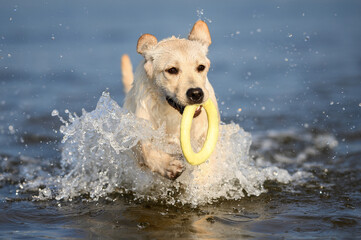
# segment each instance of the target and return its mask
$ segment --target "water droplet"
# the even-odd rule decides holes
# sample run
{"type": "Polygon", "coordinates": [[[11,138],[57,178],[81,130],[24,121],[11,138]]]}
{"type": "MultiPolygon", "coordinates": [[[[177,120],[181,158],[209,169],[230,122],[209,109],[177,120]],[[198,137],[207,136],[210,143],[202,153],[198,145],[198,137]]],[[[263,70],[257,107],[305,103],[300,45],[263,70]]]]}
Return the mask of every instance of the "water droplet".
{"type": "Polygon", "coordinates": [[[54,116],[52,117],[57,116],[59,115],[59,114],[58,110],[54,109],[51,114],[51,116],[54,116]]]}
{"type": "Polygon", "coordinates": [[[334,105],[334,102],[332,101],[331,100],[330,105],[334,105]]]}
{"type": "Polygon", "coordinates": [[[10,132],[10,134],[15,134],[15,130],[13,126],[11,125],[10,124],[8,128],[10,132]]]}
{"type": "Polygon", "coordinates": [[[259,28],[256,30],[258,33],[262,32],[262,30],[263,29],[259,28]]]}

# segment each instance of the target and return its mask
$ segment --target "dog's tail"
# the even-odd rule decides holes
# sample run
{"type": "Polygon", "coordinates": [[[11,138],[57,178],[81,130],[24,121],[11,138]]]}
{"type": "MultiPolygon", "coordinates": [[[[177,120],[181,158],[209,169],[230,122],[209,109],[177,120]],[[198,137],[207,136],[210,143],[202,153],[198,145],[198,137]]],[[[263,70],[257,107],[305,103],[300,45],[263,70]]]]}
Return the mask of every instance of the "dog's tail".
{"type": "Polygon", "coordinates": [[[128,55],[126,54],[124,54],[121,59],[121,64],[122,80],[125,94],[126,93],[130,92],[129,91],[132,87],[134,77],[133,74],[131,61],[128,55]]]}

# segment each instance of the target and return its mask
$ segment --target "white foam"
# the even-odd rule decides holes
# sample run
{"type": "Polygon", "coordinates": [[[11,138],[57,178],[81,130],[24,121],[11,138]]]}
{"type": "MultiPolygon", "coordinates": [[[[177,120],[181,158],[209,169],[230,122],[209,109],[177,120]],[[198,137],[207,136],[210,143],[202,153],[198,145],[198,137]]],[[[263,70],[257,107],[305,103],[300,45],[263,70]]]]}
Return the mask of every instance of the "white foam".
{"type": "MultiPolygon", "coordinates": [[[[261,167],[256,165],[249,155],[249,151],[252,140],[251,135],[234,123],[220,126],[220,137],[217,145],[214,159],[198,166],[192,166],[187,164],[185,172],[175,181],[171,181],[140,167],[133,156],[131,148],[135,146],[139,140],[150,139],[154,142],[155,146],[169,153],[179,153],[180,149],[164,142],[164,127],[154,131],[148,122],[137,118],[132,114],[127,112],[111,99],[108,93],[104,92],[99,101],[95,110],[89,113],[83,110],[82,117],[69,114],[69,122],[61,127],[60,131],[64,135],[63,140],[62,160],[63,174],[53,179],[54,193],[56,199],[70,200],[83,194],[88,194],[92,200],[96,200],[100,197],[104,197],[114,192],[132,192],[136,198],[140,198],[165,201],[170,204],[179,203],[196,205],[215,202],[219,198],[232,199],[239,199],[247,195],[259,195],[265,191],[263,185],[266,180],[274,180],[284,183],[290,182],[293,178],[286,170],[270,165],[261,167]]],[[[41,200],[52,195],[46,189],[41,191],[41,200]]],[[[300,173],[296,173],[294,177],[299,178],[300,173]]]]}

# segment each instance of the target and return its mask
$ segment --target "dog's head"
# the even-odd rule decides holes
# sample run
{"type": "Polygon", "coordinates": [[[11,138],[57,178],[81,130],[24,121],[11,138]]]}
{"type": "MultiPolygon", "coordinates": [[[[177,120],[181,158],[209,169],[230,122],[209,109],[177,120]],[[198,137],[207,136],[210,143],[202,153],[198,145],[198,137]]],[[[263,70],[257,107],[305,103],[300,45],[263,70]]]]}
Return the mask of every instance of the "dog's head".
{"type": "Polygon", "coordinates": [[[149,34],[145,34],[140,37],[138,41],[137,48],[138,53],[144,56],[145,60],[144,68],[149,80],[154,82],[170,105],[178,110],[182,114],[185,106],[192,104],[200,104],[208,99],[209,93],[206,87],[207,79],[207,74],[210,67],[210,62],[207,57],[208,47],[211,43],[211,39],[208,27],[204,21],[199,21],[195,23],[189,35],[188,39],[181,39],[173,37],[158,42],[155,36],[149,34]]]}

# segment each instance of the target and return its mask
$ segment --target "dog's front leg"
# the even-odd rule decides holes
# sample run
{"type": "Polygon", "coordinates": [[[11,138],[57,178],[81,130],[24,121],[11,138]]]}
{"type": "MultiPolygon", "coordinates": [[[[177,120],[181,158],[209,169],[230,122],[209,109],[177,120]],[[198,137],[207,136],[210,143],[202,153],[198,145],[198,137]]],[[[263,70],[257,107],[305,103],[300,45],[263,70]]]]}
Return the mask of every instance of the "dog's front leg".
{"type": "Polygon", "coordinates": [[[142,141],[141,145],[144,164],[148,166],[152,171],[156,172],[169,179],[174,180],[181,175],[185,168],[183,163],[181,159],[154,148],[154,146],[148,141],[142,141]]]}

